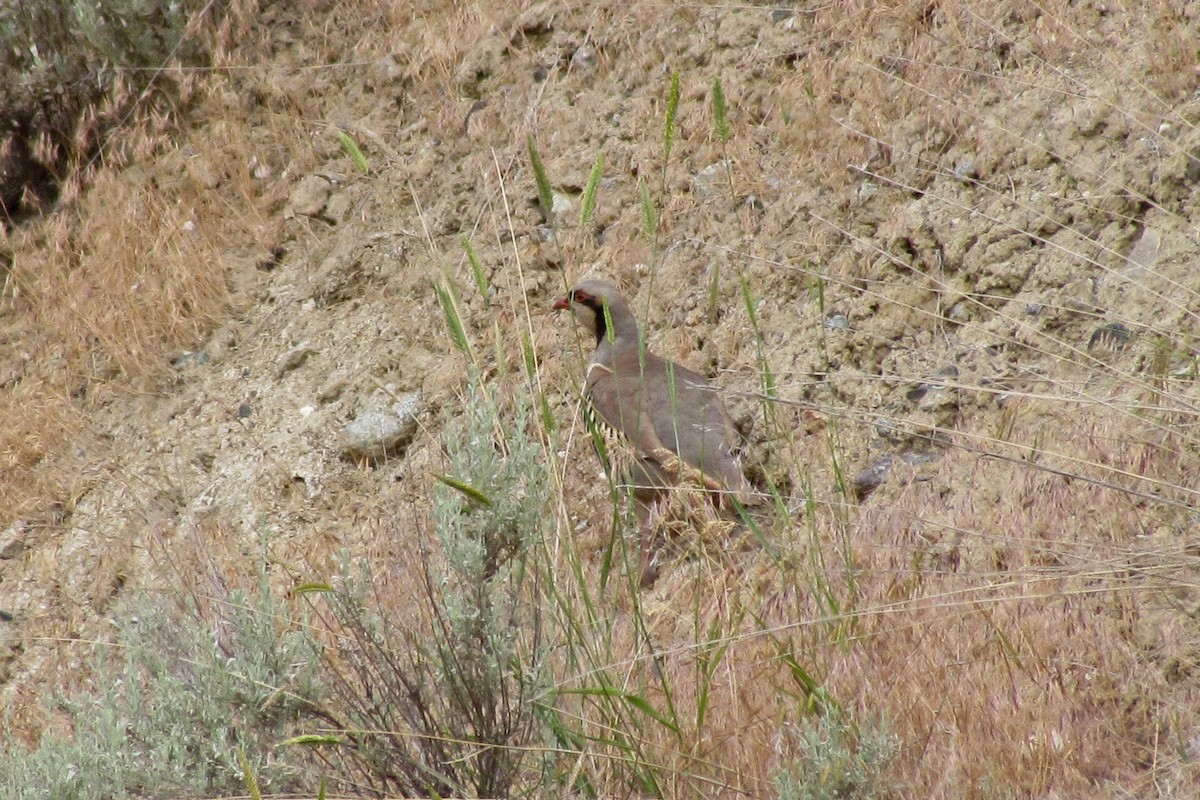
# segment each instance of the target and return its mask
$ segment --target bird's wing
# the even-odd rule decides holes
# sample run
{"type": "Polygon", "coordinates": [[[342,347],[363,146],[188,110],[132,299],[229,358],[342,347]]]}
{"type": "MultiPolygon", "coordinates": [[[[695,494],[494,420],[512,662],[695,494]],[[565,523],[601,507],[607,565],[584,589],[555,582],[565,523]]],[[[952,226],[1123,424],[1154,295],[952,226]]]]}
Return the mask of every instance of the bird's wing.
{"type": "Polygon", "coordinates": [[[587,379],[587,394],[592,406],[598,417],[618,435],[628,441],[640,456],[651,456],[658,450],[670,450],[663,443],[652,423],[650,416],[646,411],[638,390],[640,382],[636,376],[616,372],[609,366],[593,362],[588,368],[587,379]]]}
{"type": "Polygon", "coordinates": [[[744,475],[736,453],[738,435],[717,391],[699,374],[672,362],[662,362],[661,374],[665,377],[667,403],[651,412],[659,435],[669,449],[674,450],[690,466],[704,474],[703,484],[712,490],[733,492],[744,502],[750,502],[753,490],[744,475]]]}
{"type": "Polygon", "coordinates": [[[753,493],[734,454],[736,433],[718,395],[701,375],[649,353],[627,352],[617,357],[611,365],[593,362],[588,369],[587,390],[594,411],[615,432],[629,441],[646,464],[648,474],[668,477],[672,483],[690,483],[716,492],[731,491],[744,499],[753,493]]]}

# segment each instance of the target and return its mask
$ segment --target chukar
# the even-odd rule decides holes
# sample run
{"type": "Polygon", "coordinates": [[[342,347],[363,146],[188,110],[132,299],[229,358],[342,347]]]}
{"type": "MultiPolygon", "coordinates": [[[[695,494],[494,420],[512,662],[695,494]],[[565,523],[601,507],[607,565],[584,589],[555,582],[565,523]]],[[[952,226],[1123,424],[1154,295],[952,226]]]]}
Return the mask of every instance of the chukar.
{"type": "MultiPolygon", "coordinates": [[[[745,505],[759,502],[743,473],[734,451],[738,437],[717,392],[700,374],[641,349],[637,321],[629,304],[615,287],[603,281],[587,280],[576,285],[567,296],[553,303],[556,310],[570,309],[580,324],[595,336],[596,346],[586,370],[586,395],[598,423],[608,427],[634,451],[626,478],[644,512],[669,487],[693,482],[716,494],[718,502],[732,496],[745,505]]],[[[654,581],[649,563],[643,562],[643,584],[654,581]]],[[[647,532],[643,531],[643,559],[649,558],[647,532]]]]}

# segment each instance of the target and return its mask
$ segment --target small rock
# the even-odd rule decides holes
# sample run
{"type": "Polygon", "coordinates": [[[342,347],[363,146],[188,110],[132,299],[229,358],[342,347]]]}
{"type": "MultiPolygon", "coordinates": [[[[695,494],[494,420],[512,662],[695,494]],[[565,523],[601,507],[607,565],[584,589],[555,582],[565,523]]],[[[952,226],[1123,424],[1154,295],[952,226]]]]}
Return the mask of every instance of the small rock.
{"type": "Polygon", "coordinates": [[[1158,258],[1160,247],[1160,240],[1158,235],[1148,227],[1131,248],[1126,258],[1131,272],[1136,272],[1140,275],[1145,274],[1153,267],[1158,258]]]}
{"type": "Polygon", "coordinates": [[[171,362],[173,366],[179,369],[206,364],[211,360],[210,354],[206,351],[185,351],[172,358],[171,362]]]}
{"type": "Polygon", "coordinates": [[[339,399],[347,387],[347,382],[344,377],[340,377],[333,380],[319,391],[317,397],[317,401],[321,404],[325,404],[339,399]]]}
{"type": "Polygon", "coordinates": [[[772,24],[777,24],[791,20],[794,15],[794,9],[783,7],[772,9],[770,17],[772,24]]]}
{"type": "Polygon", "coordinates": [[[550,211],[550,220],[561,220],[566,219],[571,212],[573,206],[570,199],[566,195],[555,192],[552,195],[552,207],[550,211]]]}
{"type": "Polygon", "coordinates": [[[1197,379],[1197,365],[1190,353],[1183,353],[1185,354],[1173,356],[1170,360],[1168,367],[1168,373],[1171,377],[1193,381],[1197,379]]]}
{"type": "Polygon", "coordinates": [[[273,172],[269,164],[260,161],[256,155],[251,157],[248,167],[251,176],[257,180],[264,181],[272,177],[273,172]]]}
{"type": "Polygon", "coordinates": [[[1194,183],[1200,180],[1200,148],[1193,148],[1187,155],[1187,165],[1185,169],[1185,176],[1188,181],[1194,183]]]}
{"type": "Polygon", "coordinates": [[[894,467],[899,463],[917,469],[916,473],[911,476],[915,481],[929,481],[934,475],[931,468],[920,470],[919,468],[940,462],[942,456],[936,452],[920,452],[909,450],[894,456],[890,455],[882,456],[855,476],[852,485],[856,499],[863,500],[877,488],[888,480],[894,467]]]}
{"type": "Polygon", "coordinates": [[[724,186],[721,182],[724,166],[720,163],[714,163],[701,170],[692,178],[692,192],[701,198],[709,198],[721,191],[724,186]]]}
{"type": "Polygon", "coordinates": [[[829,330],[845,331],[850,329],[850,324],[847,315],[835,312],[828,315],[824,322],[824,327],[829,330]]]}
{"type": "Polygon", "coordinates": [[[373,81],[382,84],[389,84],[402,80],[405,69],[393,54],[389,53],[373,62],[370,66],[370,76],[373,81]]]}
{"type": "Polygon", "coordinates": [[[958,378],[959,372],[955,365],[949,365],[937,371],[929,380],[910,389],[906,394],[907,399],[914,402],[923,400],[931,391],[936,390],[943,391],[947,388],[945,378],[958,378]]]}
{"type": "Polygon", "coordinates": [[[1096,305],[1096,287],[1092,280],[1086,278],[1082,278],[1069,282],[1059,293],[1059,305],[1069,311],[1092,315],[1103,313],[1103,310],[1096,305]]]}
{"type": "Polygon", "coordinates": [[[256,263],[256,269],[262,271],[271,271],[280,265],[284,257],[287,253],[286,248],[280,245],[274,245],[268,252],[267,256],[256,263]]]}
{"type": "Polygon", "coordinates": [[[252,407],[247,403],[241,403],[237,409],[236,414],[239,419],[247,419],[252,413],[252,407]]]}
{"type": "Polygon", "coordinates": [[[519,15],[516,24],[518,31],[525,36],[538,36],[550,33],[554,30],[555,19],[560,13],[560,4],[547,0],[545,0],[532,6],[519,15]]]}
{"type": "Polygon", "coordinates": [[[281,377],[286,374],[298,368],[312,355],[317,352],[316,348],[312,347],[307,341],[295,346],[282,357],[277,368],[277,377],[281,377]]]}
{"type": "Polygon", "coordinates": [[[17,520],[2,532],[0,532],[0,560],[7,560],[19,557],[28,548],[28,534],[31,526],[27,520],[17,520]]]}
{"type": "Polygon", "coordinates": [[[480,84],[496,73],[504,57],[506,43],[502,37],[488,36],[476,40],[475,45],[468,50],[454,75],[454,86],[466,96],[477,98],[483,94],[483,89],[480,84]]]}
{"type": "Polygon", "coordinates": [[[977,174],[976,162],[973,158],[967,157],[957,163],[953,171],[955,179],[961,182],[968,182],[976,178],[977,174]]]}
{"type": "Polygon", "coordinates": [[[474,116],[488,107],[488,102],[484,99],[480,99],[475,101],[469,109],[465,117],[463,125],[464,130],[473,138],[477,138],[483,134],[482,126],[477,125],[473,127],[472,124],[473,119],[478,119],[474,116]]]}
{"type": "Polygon", "coordinates": [[[970,308],[975,305],[969,302],[965,301],[955,302],[946,312],[945,317],[948,321],[956,323],[965,323],[970,317],[970,308]]]}
{"type": "Polygon", "coordinates": [[[571,57],[570,61],[572,69],[585,72],[590,71],[595,67],[596,61],[596,53],[595,48],[585,45],[576,50],[571,57]]]}
{"type": "Polygon", "coordinates": [[[353,210],[353,200],[349,193],[339,192],[331,197],[326,205],[323,216],[326,219],[335,222],[342,222],[348,218],[353,210]]]}
{"type": "Polygon", "coordinates": [[[613,233],[618,230],[619,221],[606,226],[601,229],[596,238],[597,244],[602,246],[606,244],[613,233]]]}
{"type": "Polygon", "coordinates": [[[883,456],[856,475],[852,483],[855,496],[858,500],[863,500],[888,479],[895,460],[892,456],[883,456]]]}
{"type": "Polygon", "coordinates": [[[874,424],[874,428],[876,435],[894,444],[903,440],[902,427],[898,421],[884,417],[879,417],[874,424]]]}
{"type": "Polygon", "coordinates": [[[401,396],[389,404],[381,403],[367,406],[343,430],[342,457],[350,460],[376,463],[399,454],[410,443],[418,428],[418,419],[425,407],[420,392],[411,392],[401,396]]]}
{"type": "Polygon", "coordinates": [[[217,189],[221,182],[221,177],[213,168],[207,159],[199,156],[193,156],[187,160],[187,172],[192,179],[206,189],[211,190],[217,189]]]}
{"type": "Polygon", "coordinates": [[[332,191],[332,186],[329,180],[319,175],[308,175],[298,181],[291,193],[288,203],[289,210],[296,215],[315,217],[320,216],[324,210],[332,191]]]}
{"type": "Polygon", "coordinates": [[[1123,350],[1127,347],[1132,334],[1129,328],[1120,322],[1113,322],[1097,328],[1092,334],[1087,345],[1089,351],[1097,349],[1104,351],[1115,352],[1123,350]]]}
{"type": "Polygon", "coordinates": [[[923,396],[917,404],[917,409],[926,412],[932,412],[957,407],[958,403],[958,395],[955,389],[943,386],[935,388],[923,396]]]}

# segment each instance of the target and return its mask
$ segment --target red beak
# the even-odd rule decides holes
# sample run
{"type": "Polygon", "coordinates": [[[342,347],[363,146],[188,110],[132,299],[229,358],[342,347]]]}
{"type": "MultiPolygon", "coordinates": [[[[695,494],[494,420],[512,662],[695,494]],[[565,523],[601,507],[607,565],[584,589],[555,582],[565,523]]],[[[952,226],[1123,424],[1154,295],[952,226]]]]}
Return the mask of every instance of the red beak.
{"type": "Polygon", "coordinates": [[[570,308],[570,299],[565,297],[554,301],[553,308],[557,311],[566,310],[570,308]]]}

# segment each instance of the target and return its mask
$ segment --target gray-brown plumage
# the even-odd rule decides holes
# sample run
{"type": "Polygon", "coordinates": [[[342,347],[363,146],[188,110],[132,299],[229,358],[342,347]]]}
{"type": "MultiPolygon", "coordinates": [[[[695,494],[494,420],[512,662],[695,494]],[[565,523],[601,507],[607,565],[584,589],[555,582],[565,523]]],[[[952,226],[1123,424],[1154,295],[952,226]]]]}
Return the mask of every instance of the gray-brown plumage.
{"type": "Polygon", "coordinates": [[[633,451],[631,468],[625,478],[632,484],[636,500],[649,507],[667,487],[696,484],[716,494],[719,502],[731,496],[748,505],[758,501],[743,473],[735,453],[737,434],[715,389],[699,374],[640,348],[637,321],[629,304],[613,285],[591,279],[578,284],[567,296],[554,302],[556,310],[570,309],[581,325],[595,336],[596,346],[587,368],[586,395],[598,421],[611,428],[633,451]]]}

